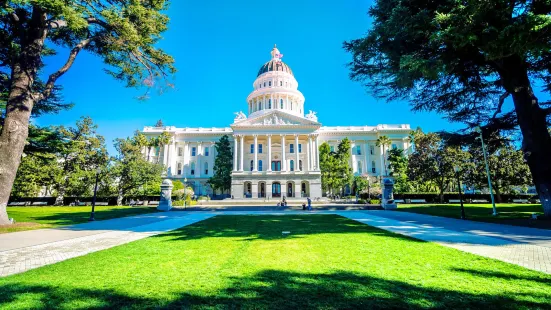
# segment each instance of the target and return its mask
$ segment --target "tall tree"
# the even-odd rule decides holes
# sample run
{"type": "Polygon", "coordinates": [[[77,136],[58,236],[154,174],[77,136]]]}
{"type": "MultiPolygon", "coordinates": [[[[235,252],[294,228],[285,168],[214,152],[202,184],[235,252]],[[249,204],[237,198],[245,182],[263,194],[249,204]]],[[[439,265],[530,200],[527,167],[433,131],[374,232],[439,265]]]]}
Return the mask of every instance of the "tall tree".
{"type": "Polygon", "coordinates": [[[162,119],[160,119],[156,122],[155,127],[164,127],[164,123],[163,123],[162,119]]]}
{"type": "Polygon", "coordinates": [[[160,149],[169,144],[172,138],[170,134],[170,133],[166,132],[162,132],[159,136],[155,138],[156,142],[155,144],[157,148],[157,155],[158,155],[156,160],[157,164],[160,163],[160,149]]]}
{"type": "Polygon", "coordinates": [[[455,176],[454,166],[459,166],[460,170],[468,168],[470,155],[456,147],[452,147],[448,146],[442,141],[441,137],[434,133],[428,134],[421,134],[416,137],[416,151],[408,158],[408,177],[412,180],[423,183],[433,183],[438,189],[440,198],[440,202],[444,202],[443,197],[444,192],[448,189],[450,184],[454,182],[455,176]]]}
{"type": "Polygon", "coordinates": [[[336,164],[335,181],[335,185],[342,191],[348,184],[348,186],[352,185],[353,179],[353,174],[352,169],[350,165],[351,153],[351,144],[349,138],[344,138],[339,144],[335,156],[336,164]]]}
{"type": "Polygon", "coordinates": [[[388,171],[386,162],[387,158],[387,151],[386,153],[387,148],[391,145],[391,141],[388,137],[383,135],[383,136],[378,137],[376,141],[376,146],[378,147],[382,147],[382,151],[383,163],[385,171],[385,175],[388,175],[388,171]]]}
{"type": "Polygon", "coordinates": [[[404,150],[400,149],[393,149],[388,152],[389,154],[388,158],[389,164],[390,174],[394,179],[395,184],[394,186],[395,192],[400,193],[409,192],[412,190],[412,186],[409,181],[407,174],[408,162],[408,158],[404,154],[404,150]]]}
{"type": "Polygon", "coordinates": [[[0,224],[10,223],[6,211],[6,207],[28,134],[29,121],[32,111],[38,103],[50,99],[56,87],[57,80],[70,69],[81,51],[85,50],[102,58],[108,67],[107,72],[116,79],[123,81],[129,86],[152,86],[156,79],[162,78],[175,71],[172,58],[156,47],[162,33],[167,29],[168,17],[161,12],[167,8],[167,1],[82,0],[70,1],[35,0],[20,0],[18,1],[0,1],[0,81],[8,86],[0,92],[7,96],[7,100],[3,126],[0,136],[0,204],[0,224]],[[39,83],[38,75],[43,71],[43,57],[56,55],[55,46],[69,47],[70,51],[63,65],[49,75],[44,83],[39,83]]]}
{"type": "Polygon", "coordinates": [[[63,205],[65,194],[78,196],[85,195],[90,191],[96,172],[98,168],[102,169],[107,165],[108,157],[104,137],[96,133],[97,127],[89,117],[83,117],[77,122],[75,127],[68,127],[60,126],[55,129],[58,133],[61,141],[61,145],[57,154],[56,153],[57,164],[54,170],[54,189],[57,195],[55,205],[63,205]]]}
{"type": "MultiPolygon", "coordinates": [[[[501,193],[511,192],[511,187],[515,186],[520,187],[531,184],[531,177],[528,165],[525,163],[522,151],[515,148],[509,145],[497,149],[494,153],[487,156],[489,169],[491,174],[492,187],[495,192],[497,202],[502,202],[501,193]]],[[[475,185],[479,188],[488,186],[484,160],[483,155],[479,149],[472,149],[469,151],[472,155],[474,164],[468,173],[468,180],[470,184],[475,185]]]]}
{"type": "Polygon", "coordinates": [[[351,77],[364,83],[377,97],[389,100],[403,99],[411,102],[414,110],[428,110],[443,113],[452,121],[465,122],[469,127],[482,126],[484,131],[511,130],[519,126],[523,137],[522,148],[532,174],[546,216],[551,216],[551,138],[547,128],[551,110],[550,102],[540,102],[533,91],[533,84],[543,84],[545,92],[551,91],[551,24],[549,20],[551,6],[548,1],[522,0],[460,1],[376,0],[369,13],[373,20],[373,26],[364,38],[353,40],[344,44],[345,49],[352,53],[351,77]],[[504,102],[508,97],[512,97],[513,109],[508,111],[504,102]]]}
{"type": "Polygon", "coordinates": [[[210,178],[208,182],[214,190],[220,190],[223,192],[228,192],[231,188],[231,176],[233,167],[233,153],[231,149],[229,138],[227,135],[224,135],[215,143],[216,155],[214,167],[214,175],[210,178]]]}
{"type": "Polygon", "coordinates": [[[161,173],[165,170],[163,166],[158,164],[152,163],[147,160],[142,153],[142,148],[136,139],[136,134],[133,138],[119,139],[115,139],[115,147],[118,153],[114,159],[114,163],[111,173],[116,180],[117,196],[117,204],[121,206],[125,196],[132,195],[137,195],[145,193],[145,187],[151,190],[156,188],[161,182],[161,173]],[[139,192],[142,187],[142,193],[139,192]]]}

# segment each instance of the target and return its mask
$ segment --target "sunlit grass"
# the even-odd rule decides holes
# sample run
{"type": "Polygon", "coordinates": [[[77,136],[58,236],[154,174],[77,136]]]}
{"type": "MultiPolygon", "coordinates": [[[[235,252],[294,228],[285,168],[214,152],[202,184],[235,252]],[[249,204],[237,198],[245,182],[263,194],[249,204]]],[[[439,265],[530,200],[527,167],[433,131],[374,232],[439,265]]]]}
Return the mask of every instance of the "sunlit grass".
{"type": "Polygon", "coordinates": [[[281,216],[218,216],[178,230],[5,278],[0,279],[0,308],[59,308],[63,309],[106,308],[199,308],[203,309],[254,308],[288,309],[385,308],[481,308],[496,309],[551,308],[551,276],[517,266],[394,234],[334,215],[285,215],[281,216]],[[281,231],[290,231],[289,236],[284,236],[281,231]]]}
{"type": "MultiPolygon", "coordinates": [[[[9,217],[14,218],[17,224],[13,225],[4,225],[0,226],[0,234],[4,233],[34,229],[55,227],[65,225],[69,225],[87,222],[90,216],[91,210],[91,206],[77,207],[7,207],[9,217]]],[[[149,213],[157,211],[155,207],[140,207],[118,206],[95,206],[95,216],[96,220],[103,220],[122,217],[149,213]]]]}

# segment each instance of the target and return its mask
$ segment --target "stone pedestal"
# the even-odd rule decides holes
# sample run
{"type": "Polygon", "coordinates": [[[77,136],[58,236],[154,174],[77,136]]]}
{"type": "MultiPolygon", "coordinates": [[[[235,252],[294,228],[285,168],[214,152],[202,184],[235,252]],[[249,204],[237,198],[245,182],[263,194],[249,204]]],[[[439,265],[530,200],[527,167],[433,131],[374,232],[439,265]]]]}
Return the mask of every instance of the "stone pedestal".
{"type": "Polygon", "coordinates": [[[397,206],[395,202],[394,203],[393,193],[394,181],[390,178],[385,178],[383,181],[383,186],[382,201],[381,206],[386,210],[393,210],[397,208],[397,206]]]}
{"type": "Polygon", "coordinates": [[[173,185],[171,181],[169,179],[165,179],[161,184],[161,188],[160,201],[158,206],[157,209],[161,211],[168,211],[172,208],[172,204],[171,197],[173,185]]]}

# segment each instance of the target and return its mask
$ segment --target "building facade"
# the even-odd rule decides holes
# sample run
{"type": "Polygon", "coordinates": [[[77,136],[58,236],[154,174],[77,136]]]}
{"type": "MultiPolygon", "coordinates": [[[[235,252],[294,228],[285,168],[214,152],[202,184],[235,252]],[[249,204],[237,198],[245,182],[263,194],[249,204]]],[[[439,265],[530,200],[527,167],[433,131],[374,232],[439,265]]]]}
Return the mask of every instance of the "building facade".
{"type": "Polygon", "coordinates": [[[216,156],[215,143],[224,135],[231,136],[233,152],[233,165],[231,194],[235,199],[246,198],[308,197],[316,198],[322,196],[319,146],[326,141],[334,151],[342,139],[347,138],[351,141],[351,166],[355,175],[381,176],[385,174],[383,148],[375,146],[377,138],[384,135],[391,140],[391,148],[409,149],[410,125],[344,126],[330,127],[322,126],[314,111],[305,112],[305,98],[298,88],[298,83],[290,67],[280,60],[282,56],[275,46],[271,52],[271,59],[261,67],[253,84],[253,90],[247,98],[247,107],[248,115],[242,112],[235,113],[235,118],[229,128],[179,128],[171,126],[161,127],[145,127],[142,133],[150,137],[157,136],[166,131],[173,137],[170,143],[154,153],[150,160],[162,162],[167,168],[167,178],[180,180],[193,187],[198,195],[209,195],[214,193],[206,182],[214,173],[213,169],[216,156]]]}

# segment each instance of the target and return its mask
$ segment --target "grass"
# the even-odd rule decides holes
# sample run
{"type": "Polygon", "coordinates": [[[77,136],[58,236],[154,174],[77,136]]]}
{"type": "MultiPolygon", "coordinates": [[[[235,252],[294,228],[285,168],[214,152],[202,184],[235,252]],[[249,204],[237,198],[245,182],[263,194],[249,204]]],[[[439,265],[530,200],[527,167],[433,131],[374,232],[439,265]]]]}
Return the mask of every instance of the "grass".
{"type": "MultiPolygon", "coordinates": [[[[496,204],[497,216],[492,215],[492,204],[464,204],[467,219],[477,221],[522,226],[546,229],[551,229],[551,220],[532,220],[531,217],[534,212],[542,217],[543,211],[540,204],[496,204]]],[[[453,218],[460,218],[461,213],[460,204],[399,204],[397,211],[417,213],[438,216],[453,218]]]]}
{"type": "MultiPolygon", "coordinates": [[[[0,225],[0,234],[18,231],[55,227],[59,226],[77,224],[87,222],[90,216],[91,208],[89,205],[84,207],[7,207],[9,217],[15,218],[16,224],[10,225],[0,225]]],[[[95,220],[103,220],[122,217],[149,213],[157,211],[155,207],[140,207],[118,206],[95,206],[95,220]]]]}
{"type": "Polygon", "coordinates": [[[113,308],[119,309],[157,308],[226,309],[231,308],[270,309],[433,308],[471,308],[502,309],[551,308],[551,276],[513,265],[387,232],[335,215],[286,215],[282,216],[218,216],[178,230],[0,279],[0,309],[52,308],[63,309],[113,308]],[[290,231],[290,236],[284,237],[281,231],[290,231]]]}

